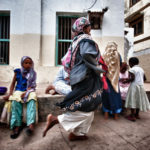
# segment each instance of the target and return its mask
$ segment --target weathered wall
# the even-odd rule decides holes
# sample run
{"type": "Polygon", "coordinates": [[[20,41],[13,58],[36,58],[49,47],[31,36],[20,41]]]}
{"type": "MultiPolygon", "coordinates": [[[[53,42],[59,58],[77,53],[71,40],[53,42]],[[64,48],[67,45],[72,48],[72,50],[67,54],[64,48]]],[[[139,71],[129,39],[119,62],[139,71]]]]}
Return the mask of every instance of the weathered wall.
{"type": "MultiPolygon", "coordinates": [[[[51,82],[54,78],[58,71],[59,67],[55,67],[56,43],[56,18],[57,14],[64,14],[86,16],[88,9],[92,5],[94,1],[88,0],[78,0],[74,1],[66,0],[30,0],[30,2],[27,0],[22,1],[18,0],[13,1],[11,0],[0,0],[0,11],[10,11],[10,16],[11,20],[10,27],[10,64],[7,66],[0,66],[1,73],[0,80],[4,82],[8,82],[12,79],[13,73],[13,69],[20,66],[20,60],[22,56],[27,55],[33,58],[38,76],[37,77],[37,82],[51,82]]],[[[110,9],[105,13],[102,26],[102,30],[92,30],[91,32],[92,36],[97,42],[99,46],[102,54],[104,50],[108,41],[115,41],[118,45],[118,49],[121,54],[123,54],[123,39],[124,17],[124,5],[123,1],[117,0],[97,0],[96,4],[89,10],[94,11],[100,11],[106,6],[110,9]]]]}
{"type": "Polygon", "coordinates": [[[134,37],[134,51],[133,56],[137,56],[138,57],[140,61],[140,65],[144,70],[146,74],[147,78],[147,81],[150,82],[150,70],[149,63],[150,65],[149,60],[150,54],[150,39],[144,40],[145,39],[150,37],[150,5],[149,6],[150,2],[149,0],[141,0],[133,6],[131,7],[129,7],[129,0],[126,0],[125,3],[126,8],[125,9],[125,18],[132,16],[133,14],[141,9],[143,10],[139,13],[143,14],[144,18],[143,28],[144,30],[143,34],[139,35],[134,37]]]}

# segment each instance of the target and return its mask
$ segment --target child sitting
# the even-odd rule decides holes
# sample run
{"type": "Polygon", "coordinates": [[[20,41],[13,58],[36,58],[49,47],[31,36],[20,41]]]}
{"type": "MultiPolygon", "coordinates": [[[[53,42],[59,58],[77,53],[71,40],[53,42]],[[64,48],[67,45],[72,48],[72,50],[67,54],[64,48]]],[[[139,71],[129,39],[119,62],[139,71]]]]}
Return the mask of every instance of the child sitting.
{"type": "Polygon", "coordinates": [[[9,95],[8,95],[3,98],[7,101],[8,99],[11,105],[11,108],[10,128],[14,130],[10,136],[13,140],[19,136],[21,129],[22,124],[23,106],[24,102],[26,105],[26,122],[28,127],[26,131],[27,135],[31,135],[33,133],[34,129],[34,124],[36,120],[36,109],[37,111],[36,105],[37,100],[35,92],[36,82],[36,72],[35,72],[33,67],[34,65],[33,61],[30,57],[26,56],[23,56],[21,60],[21,68],[17,69],[14,70],[14,74],[15,72],[10,88],[9,95]],[[13,94],[14,89],[15,87],[15,91],[13,94]]]}
{"type": "Polygon", "coordinates": [[[57,75],[57,76],[52,84],[47,87],[45,93],[47,94],[56,95],[54,94],[59,94],[66,95],[71,92],[71,86],[69,84],[69,80],[68,73],[64,70],[64,66],[60,67],[58,74],[57,75]]]}

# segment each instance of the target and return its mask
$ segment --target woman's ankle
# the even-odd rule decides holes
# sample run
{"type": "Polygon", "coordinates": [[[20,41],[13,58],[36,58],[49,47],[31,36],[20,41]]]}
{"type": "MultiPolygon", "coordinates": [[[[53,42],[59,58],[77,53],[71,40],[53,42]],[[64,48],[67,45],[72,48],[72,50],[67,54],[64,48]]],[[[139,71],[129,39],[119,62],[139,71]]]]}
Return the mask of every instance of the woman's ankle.
{"type": "Polygon", "coordinates": [[[114,119],[117,120],[119,119],[119,117],[117,113],[114,114],[114,119]]]}
{"type": "Polygon", "coordinates": [[[108,112],[105,112],[104,115],[104,117],[107,121],[108,117],[108,112]]]}

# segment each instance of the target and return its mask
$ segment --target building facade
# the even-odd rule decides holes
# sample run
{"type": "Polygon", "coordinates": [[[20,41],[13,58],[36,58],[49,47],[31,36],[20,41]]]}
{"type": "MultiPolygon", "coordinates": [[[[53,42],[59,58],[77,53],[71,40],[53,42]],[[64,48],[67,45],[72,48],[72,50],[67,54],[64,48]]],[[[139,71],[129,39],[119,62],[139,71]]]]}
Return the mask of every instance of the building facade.
{"type": "Polygon", "coordinates": [[[0,0],[0,82],[10,82],[12,78],[13,74],[13,69],[20,66],[20,60],[22,56],[27,55],[34,59],[34,63],[35,69],[37,72],[37,82],[50,82],[54,79],[57,72],[61,63],[61,58],[65,54],[70,43],[72,39],[71,34],[71,27],[75,19],[79,17],[84,16],[90,19],[92,26],[91,34],[94,39],[98,44],[102,54],[106,46],[109,41],[115,41],[118,45],[118,49],[121,55],[123,55],[124,43],[124,2],[119,0],[75,0],[31,0],[0,0]],[[108,7],[108,10],[104,9],[108,7]]]}
{"type": "Polygon", "coordinates": [[[140,61],[140,65],[144,70],[146,74],[147,80],[148,81],[150,81],[150,60],[150,0],[125,0],[125,22],[128,23],[128,26],[134,29],[134,49],[133,56],[134,56],[138,57],[140,61]]]}

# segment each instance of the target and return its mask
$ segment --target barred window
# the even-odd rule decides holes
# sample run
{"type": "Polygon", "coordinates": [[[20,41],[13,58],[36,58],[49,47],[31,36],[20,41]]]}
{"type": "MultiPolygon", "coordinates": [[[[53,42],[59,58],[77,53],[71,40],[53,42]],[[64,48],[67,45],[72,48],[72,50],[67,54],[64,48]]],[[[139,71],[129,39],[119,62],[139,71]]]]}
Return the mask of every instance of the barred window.
{"type": "Polygon", "coordinates": [[[89,20],[91,24],[91,29],[100,29],[103,27],[101,27],[102,25],[103,15],[105,13],[101,12],[90,12],[89,15],[89,20]]]}
{"type": "Polygon", "coordinates": [[[72,40],[71,28],[73,24],[78,17],[76,16],[57,16],[57,30],[56,45],[56,65],[61,65],[61,59],[66,53],[72,40]]]}
{"type": "Polygon", "coordinates": [[[9,64],[9,47],[10,31],[10,13],[0,13],[0,64],[9,64]]]}
{"type": "Polygon", "coordinates": [[[141,0],[130,0],[130,7],[131,7],[136,4],[136,3],[140,1],[141,0]]]}
{"type": "Polygon", "coordinates": [[[133,28],[134,28],[134,36],[137,36],[144,33],[144,27],[143,29],[144,24],[143,26],[144,22],[143,19],[143,15],[139,17],[133,20],[131,20],[133,21],[129,23],[129,26],[133,28]]]}

